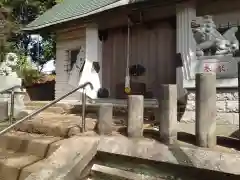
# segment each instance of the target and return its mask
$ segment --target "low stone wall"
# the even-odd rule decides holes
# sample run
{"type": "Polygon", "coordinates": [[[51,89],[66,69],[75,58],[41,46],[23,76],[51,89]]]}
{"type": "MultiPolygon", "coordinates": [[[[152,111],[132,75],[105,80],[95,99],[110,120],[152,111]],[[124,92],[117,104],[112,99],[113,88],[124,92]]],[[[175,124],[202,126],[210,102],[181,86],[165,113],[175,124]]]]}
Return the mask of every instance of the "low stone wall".
{"type": "MultiPolygon", "coordinates": [[[[239,125],[238,108],[238,93],[237,89],[218,89],[217,92],[217,104],[216,102],[217,110],[217,124],[234,124],[239,125]]],[[[191,122],[195,122],[195,91],[193,91],[189,90],[188,99],[186,109],[186,111],[182,119],[182,121],[191,122]]]]}

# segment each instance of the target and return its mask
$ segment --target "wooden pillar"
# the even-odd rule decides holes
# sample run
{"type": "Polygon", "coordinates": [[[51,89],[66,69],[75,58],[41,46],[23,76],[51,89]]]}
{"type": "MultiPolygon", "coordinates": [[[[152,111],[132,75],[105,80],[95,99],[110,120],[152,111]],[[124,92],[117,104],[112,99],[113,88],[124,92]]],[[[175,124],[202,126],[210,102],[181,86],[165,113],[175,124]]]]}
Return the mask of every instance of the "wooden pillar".
{"type": "Polygon", "coordinates": [[[216,144],[216,74],[214,73],[200,73],[196,74],[196,102],[195,100],[196,106],[196,137],[197,145],[201,147],[208,147],[210,148],[215,146],[216,144]]]}
{"type": "Polygon", "coordinates": [[[159,103],[160,109],[159,107],[160,113],[159,111],[160,117],[159,115],[160,125],[160,129],[159,127],[160,133],[160,139],[161,139],[163,143],[169,144],[173,144],[177,139],[177,87],[174,83],[174,85],[170,85],[166,84],[168,85],[161,85],[159,103]]]}
{"type": "Polygon", "coordinates": [[[112,134],[113,126],[113,105],[111,104],[102,104],[101,106],[100,104],[98,115],[97,130],[100,135],[110,135],[112,134]]]}
{"type": "Polygon", "coordinates": [[[144,97],[141,95],[129,95],[128,98],[128,121],[127,128],[128,136],[131,137],[142,137],[143,135],[143,129],[144,111],[144,97]]]}
{"type": "Polygon", "coordinates": [[[238,111],[239,125],[239,132],[240,130],[240,62],[238,62],[238,111]]]}

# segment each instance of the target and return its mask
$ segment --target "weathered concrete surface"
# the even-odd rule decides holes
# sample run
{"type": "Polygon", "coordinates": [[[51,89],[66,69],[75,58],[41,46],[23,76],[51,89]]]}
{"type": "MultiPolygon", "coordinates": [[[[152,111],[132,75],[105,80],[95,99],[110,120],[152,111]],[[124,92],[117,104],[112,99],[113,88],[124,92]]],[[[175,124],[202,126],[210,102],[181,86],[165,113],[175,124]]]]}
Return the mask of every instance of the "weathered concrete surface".
{"type": "Polygon", "coordinates": [[[206,169],[228,173],[240,175],[240,153],[226,153],[222,152],[212,151],[208,149],[191,147],[174,145],[169,147],[154,140],[146,139],[129,139],[123,136],[113,136],[111,137],[107,137],[101,138],[98,150],[104,152],[113,153],[121,155],[130,156],[147,159],[155,161],[165,162],[182,165],[206,169]]]}
{"type": "Polygon", "coordinates": [[[141,95],[129,95],[128,98],[128,117],[127,128],[128,136],[131,137],[142,137],[143,135],[143,128],[144,110],[144,97],[141,95]]]}
{"type": "Polygon", "coordinates": [[[178,126],[177,119],[177,86],[175,85],[161,85],[159,103],[159,111],[160,117],[159,115],[160,127],[160,137],[162,141],[163,142],[167,144],[173,144],[177,139],[177,124],[178,126]]]}
{"type": "Polygon", "coordinates": [[[23,169],[20,176],[20,180],[23,180],[27,176],[26,180],[74,180],[80,177],[81,172],[92,159],[95,155],[97,151],[97,148],[99,140],[98,138],[89,138],[73,137],[64,143],[48,158],[40,162],[41,164],[36,163],[23,169]],[[37,169],[39,168],[39,171],[31,174],[32,175],[28,176],[32,169],[37,169]]]}
{"type": "Polygon", "coordinates": [[[197,73],[196,76],[196,129],[196,141],[198,146],[211,148],[216,146],[216,93],[216,74],[214,73],[197,73]]]}
{"type": "Polygon", "coordinates": [[[99,107],[98,117],[97,128],[97,132],[101,135],[111,135],[113,130],[113,105],[111,104],[104,104],[99,107]]]}

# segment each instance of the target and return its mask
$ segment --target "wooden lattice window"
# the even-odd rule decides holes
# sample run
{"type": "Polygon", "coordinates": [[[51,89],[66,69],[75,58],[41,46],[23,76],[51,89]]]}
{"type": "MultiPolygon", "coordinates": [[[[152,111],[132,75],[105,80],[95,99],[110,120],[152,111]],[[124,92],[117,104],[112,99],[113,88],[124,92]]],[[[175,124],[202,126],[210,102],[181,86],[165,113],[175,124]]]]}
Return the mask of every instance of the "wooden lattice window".
{"type": "Polygon", "coordinates": [[[66,71],[69,72],[71,71],[73,66],[77,59],[77,56],[80,50],[78,49],[72,49],[74,50],[69,50],[68,53],[68,62],[67,66],[66,71]]]}

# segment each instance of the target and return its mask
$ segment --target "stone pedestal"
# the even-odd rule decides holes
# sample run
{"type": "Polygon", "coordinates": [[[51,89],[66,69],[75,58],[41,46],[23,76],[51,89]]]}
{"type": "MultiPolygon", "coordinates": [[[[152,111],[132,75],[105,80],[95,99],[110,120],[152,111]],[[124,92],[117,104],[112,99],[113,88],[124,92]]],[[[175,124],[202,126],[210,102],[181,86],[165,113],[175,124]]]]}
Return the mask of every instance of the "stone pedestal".
{"type": "MultiPolygon", "coordinates": [[[[21,80],[21,79],[14,76],[0,76],[0,91],[4,90],[5,89],[10,88],[17,85],[21,86],[22,81],[21,80]]],[[[0,119],[7,119],[10,112],[10,95],[8,94],[0,94],[0,102],[2,105],[3,106],[9,106],[7,107],[1,107],[7,109],[8,109],[6,113],[5,109],[0,115],[0,119]]],[[[23,100],[25,95],[17,94],[15,96],[14,103],[14,117],[16,117],[17,119],[18,116],[24,109],[25,108],[23,100]]],[[[20,88],[16,89],[14,90],[20,92],[20,88]]]]}
{"type": "Polygon", "coordinates": [[[143,135],[143,128],[144,110],[144,97],[141,95],[129,95],[128,98],[128,121],[127,128],[128,136],[131,137],[142,137],[143,135]]]}
{"type": "Polygon", "coordinates": [[[4,102],[0,102],[0,121],[2,121],[8,118],[8,102],[6,101],[4,102]]]}
{"type": "Polygon", "coordinates": [[[199,57],[197,61],[193,63],[194,68],[193,68],[195,73],[213,72],[216,73],[216,78],[218,79],[222,79],[237,78],[238,76],[238,71],[237,69],[238,65],[238,61],[231,55],[223,55],[225,56],[220,55],[216,55],[214,56],[207,56],[199,57]]]}

